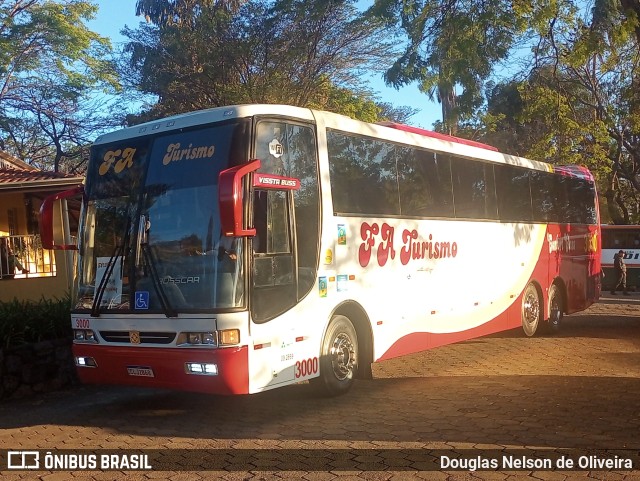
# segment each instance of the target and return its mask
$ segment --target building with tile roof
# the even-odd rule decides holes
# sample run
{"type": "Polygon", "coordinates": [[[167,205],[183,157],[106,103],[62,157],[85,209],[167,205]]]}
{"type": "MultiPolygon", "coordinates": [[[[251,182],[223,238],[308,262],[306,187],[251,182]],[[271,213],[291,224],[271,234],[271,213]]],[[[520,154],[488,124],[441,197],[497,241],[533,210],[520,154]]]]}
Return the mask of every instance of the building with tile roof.
{"type": "MultiPolygon", "coordinates": [[[[71,271],[72,253],[42,249],[40,241],[38,214],[42,201],[48,196],[74,187],[83,183],[83,177],[59,173],[42,171],[0,150],[0,248],[0,300],[7,301],[14,298],[38,300],[43,297],[62,296],[71,289],[71,271]]],[[[58,236],[65,239],[70,243],[77,225],[79,202],[59,205],[56,214],[58,221],[58,236]]]]}

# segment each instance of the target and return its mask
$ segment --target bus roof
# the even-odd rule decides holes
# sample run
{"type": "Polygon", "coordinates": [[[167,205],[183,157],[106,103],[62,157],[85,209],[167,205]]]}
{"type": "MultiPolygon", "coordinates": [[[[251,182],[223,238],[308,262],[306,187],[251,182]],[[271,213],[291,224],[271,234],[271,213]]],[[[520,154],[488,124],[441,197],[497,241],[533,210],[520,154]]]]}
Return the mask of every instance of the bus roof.
{"type": "Polygon", "coordinates": [[[494,162],[511,164],[581,178],[593,182],[593,177],[587,168],[575,166],[554,166],[545,162],[533,160],[500,152],[496,147],[483,143],[394,122],[365,123],[340,114],[287,105],[273,104],[244,104],[212,108],[180,114],[117,130],[100,136],[95,140],[94,145],[104,144],[147,135],[173,131],[205,124],[240,118],[271,115],[296,118],[304,121],[315,122],[322,118],[326,126],[355,132],[359,131],[367,135],[381,135],[389,140],[394,138],[400,141],[406,141],[398,137],[407,134],[417,136],[412,140],[420,143],[423,147],[494,162]],[[390,129],[395,131],[394,135],[382,134],[381,129],[390,129]]]}
{"type": "Polygon", "coordinates": [[[497,148],[493,146],[479,142],[449,135],[412,126],[393,122],[378,122],[378,124],[388,127],[437,139],[464,144],[498,152],[497,148]]]}

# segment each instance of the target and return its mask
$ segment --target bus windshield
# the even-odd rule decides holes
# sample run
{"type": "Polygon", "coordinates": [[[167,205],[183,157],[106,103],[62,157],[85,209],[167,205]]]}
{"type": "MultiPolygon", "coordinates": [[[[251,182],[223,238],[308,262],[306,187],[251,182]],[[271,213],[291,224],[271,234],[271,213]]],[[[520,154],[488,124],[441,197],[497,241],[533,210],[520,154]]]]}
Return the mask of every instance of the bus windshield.
{"type": "Polygon", "coordinates": [[[221,171],[247,160],[249,122],[234,122],[174,133],[127,140],[93,147],[86,185],[86,196],[79,248],[79,268],[75,304],[76,309],[91,309],[95,314],[110,310],[160,311],[171,317],[183,312],[242,307],[244,303],[243,239],[222,236],[218,200],[218,176],[221,171]]]}

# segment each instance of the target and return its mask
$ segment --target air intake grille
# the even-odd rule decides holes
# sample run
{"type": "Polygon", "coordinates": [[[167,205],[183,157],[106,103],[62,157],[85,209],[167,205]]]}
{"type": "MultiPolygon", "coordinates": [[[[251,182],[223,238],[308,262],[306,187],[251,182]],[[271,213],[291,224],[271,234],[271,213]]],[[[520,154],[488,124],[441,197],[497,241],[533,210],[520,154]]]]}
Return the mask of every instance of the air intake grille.
{"type": "MultiPolygon", "coordinates": [[[[173,342],[177,334],[173,332],[139,332],[140,344],[169,344],[173,342]]],[[[100,331],[100,334],[103,339],[108,342],[119,343],[127,343],[131,344],[131,337],[129,331],[100,331]]]]}

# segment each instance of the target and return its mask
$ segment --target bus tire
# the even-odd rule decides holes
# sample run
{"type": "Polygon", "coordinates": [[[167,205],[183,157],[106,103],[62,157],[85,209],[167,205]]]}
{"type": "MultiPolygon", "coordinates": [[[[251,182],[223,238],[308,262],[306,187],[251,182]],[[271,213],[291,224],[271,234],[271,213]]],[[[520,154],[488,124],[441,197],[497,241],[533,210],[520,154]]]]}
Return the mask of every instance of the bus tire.
{"type": "Polygon", "coordinates": [[[358,350],[357,335],[352,323],[346,316],[336,315],[332,319],[327,329],[322,343],[319,366],[321,375],[311,381],[324,395],[335,396],[346,393],[352,387],[358,366],[358,350]]]}
{"type": "Polygon", "coordinates": [[[549,309],[548,330],[552,333],[558,332],[560,328],[564,313],[564,306],[562,294],[559,287],[555,284],[552,284],[549,289],[549,309]]]}
{"type": "Polygon", "coordinates": [[[523,331],[527,337],[533,337],[537,332],[540,324],[541,312],[541,307],[540,298],[537,287],[533,283],[529,283],[525,289],[522,296],[521,317],[523,331]]]}

